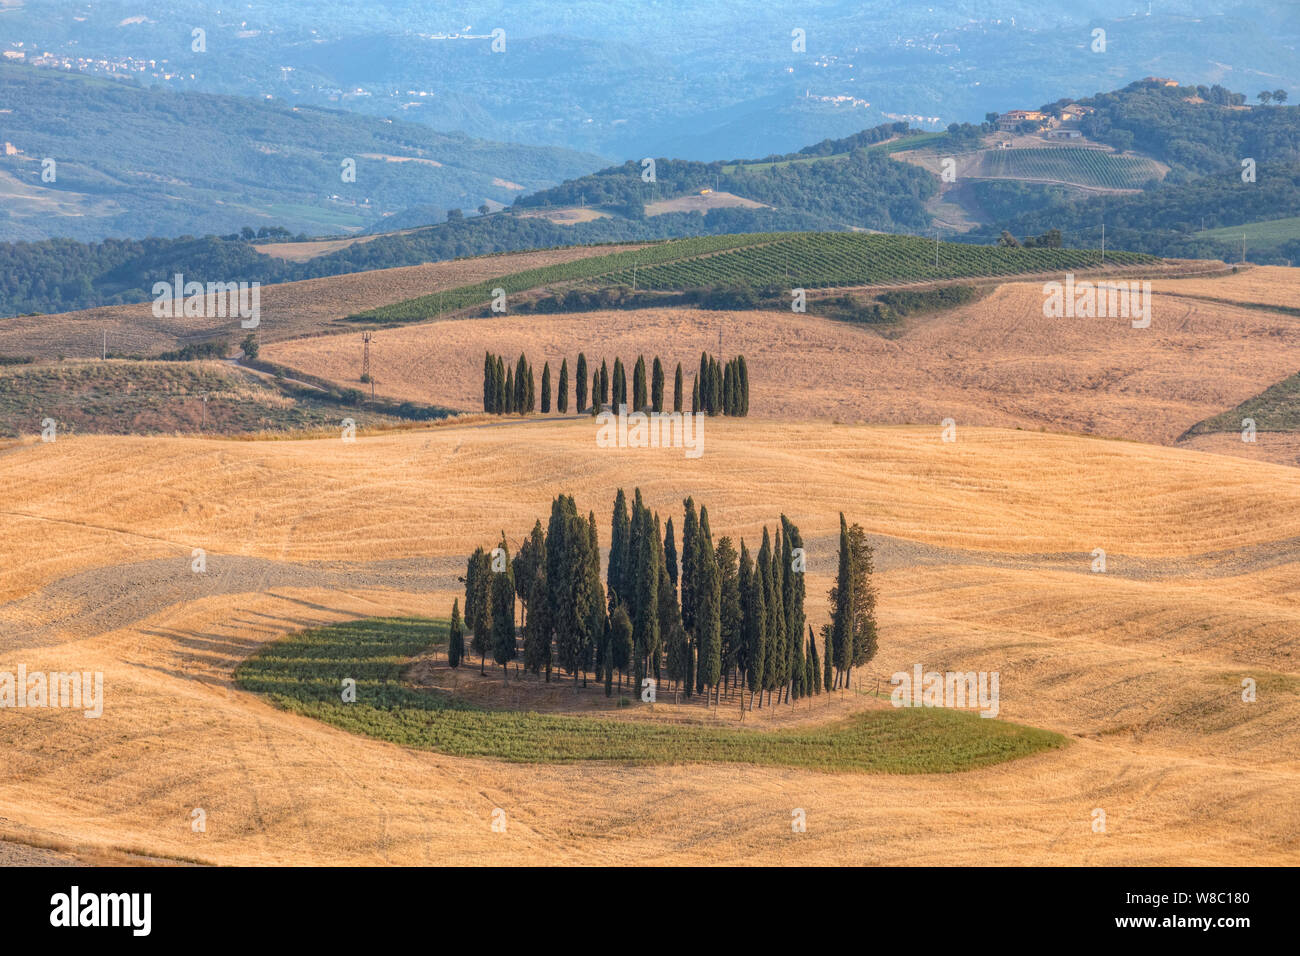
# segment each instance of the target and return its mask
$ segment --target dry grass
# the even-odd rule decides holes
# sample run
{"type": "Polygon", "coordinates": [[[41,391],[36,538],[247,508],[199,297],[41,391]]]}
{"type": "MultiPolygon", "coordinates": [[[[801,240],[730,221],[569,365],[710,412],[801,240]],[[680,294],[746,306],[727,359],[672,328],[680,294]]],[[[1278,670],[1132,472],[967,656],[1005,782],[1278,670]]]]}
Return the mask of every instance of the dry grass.
{"type": "MultiPolygon", "coordinates": [[[[480,409],[484,349],[514,357],[523,349],[538,371],[549,360],[554,377],[565,357],[572,373],[580,349],[592,360],[661,355],[670,378],[676,362],[683,362],[688,388],[702,349],[726,354],[745,353],[751,373],[752,413],[769,418],[936,424],[949,416],[959,424],[1076,431],[1169,444],[1195,423],[1234,406],[1295,371],[1294,348],[1300,344],[1300,325],[1280,314],[1165,294],[1153,296],[1151,329],[1136,330],[1124,319],[1044,319],[1042,283],[1013,283],[968,307],[909,321],[898,335],[788,312],[723,312],[671,309],[445,321],[376,333],[371,351],[380,394],[465,409],[480,409]]],[[[265,351],[272,361],[353,386],[360,372],[356,341],[333,337],[279,343],[265,351]]],[[[1233,280],[1188,280],[1160,283],[1174,289],[1233,280]]]]}
{"type": "Polygon", "coordinates": [[[108,703],[99,721],[57,711],[7,711],[0,741],[10,759],[0,790],[4,831],[26,846],[73,847],[84,857],[123,851],[227,863],[1014,863],[1235,864],[1300,862],[1300,746],[1295,635],[1300,632],[1300,566],[1292,538],[1300,522],[1300,491],[1289,468],[1175,449],[1075,437],[964,429],[956,444],[942,444],[937,429],[708,421],[705,457],[693,463],[669,452],[597,450],[590,421],[444,427],[342,441],[252,442],[88,437],[0,450],[0,625],[6,635],[2,667],[103,669],[108,703]],[[638,483],[652,507],[676,513],[687,492],[708,503],[713,533],[753,538],[783,510],[799,524],[810,547],[809,619],[822,621],[840,508],[880,538],[882,651],[872,668],[996,669],[1002,673],[1002,717],[1074,735],[1067,749],[960,775],[883,777],[750,767],[528,766],[410,751],[279,711],[230,684],[237,662],[287,631],[366,615],[445,615],[462,555],[503,528],[516,541],[562,489],[606,526],[613,489],[638,483]],[[210,577],[195,583],[188,557],[196,545],[209,549],[210,577]],[[1240,677],[1258,679],[1259,703],[1240,703],[1240,677]],[[1096,546],[1111,559],[1105,576],[1087,572],[1096,546]],[[790,833],[792,808],[808,811],[808,833],[790,833]],[[190,832],[191,808],[207,810],[207,833],[190,832]],[[1108,833],[1090,832],[1093,808],[1107,809],[1108,833]],[[491,811],[506,809],[509,832],[491,833],[491,811]]]}
{"type": "MultiPolygon", "coordinates": [[[[499,255],[380,270],[266,286],[261,289],[261,323],[257,333],[263,343],[339,330],[342,317],[372,308],[514,272],[634,248],[635,245],[576,247],[499,255]]],[[[178,320],[153,318],[151,302],[130,305],[105,307],[62,314],[7,318],[0,327],[0,354],[43,357],[100,357],[104,330],[108,332],[108,349],[118,354],[154,354],[176,348],[194,338],[221,332],[235,345],[247,334],[237,320],[184,318],[178,320]]]]}

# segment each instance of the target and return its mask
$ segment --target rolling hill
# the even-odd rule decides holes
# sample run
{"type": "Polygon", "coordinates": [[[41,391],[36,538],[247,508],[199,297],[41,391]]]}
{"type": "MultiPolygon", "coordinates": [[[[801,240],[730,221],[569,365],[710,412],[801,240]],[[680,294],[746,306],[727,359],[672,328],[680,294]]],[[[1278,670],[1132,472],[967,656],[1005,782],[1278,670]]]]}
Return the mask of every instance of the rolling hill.
{"type": "Polygon", "coordinates": [[[520,193],[550,185],[601,165],[596,156],[557,148],[510,145],[435,132],[422,125],[276,101],[146,88],[127,80],[110,80],[6,63],[0,65],[0,87],[6,107],[0,133],[13,150],[0,157],[0,240],[169,236],[195,233],[197,224],[210,235],[269,225],[312,234],[355,231],[418,202],[473,210],[489,199],[507,203],[520,193]],[[43,178],[47,158],[55,161],[53,182],[43,178]],[[347,180],[346,160],[352,160],[354,177],[347,180]]]}

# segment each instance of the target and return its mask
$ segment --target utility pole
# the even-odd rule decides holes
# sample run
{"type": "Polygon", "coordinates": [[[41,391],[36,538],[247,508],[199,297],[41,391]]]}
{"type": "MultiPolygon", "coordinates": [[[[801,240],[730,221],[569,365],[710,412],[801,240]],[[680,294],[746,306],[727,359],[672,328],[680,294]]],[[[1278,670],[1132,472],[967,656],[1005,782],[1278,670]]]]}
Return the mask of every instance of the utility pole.
{"type": "Polygon", "coordinates": [[[374,398],[374,380],[371,374],[370,353],[370,344],[372,337],[372,333],[368,331],[363,333],[364,350],[363,355],[363,363],[362,382],[370,382],[372,391],[372,402],[374,398]]]}

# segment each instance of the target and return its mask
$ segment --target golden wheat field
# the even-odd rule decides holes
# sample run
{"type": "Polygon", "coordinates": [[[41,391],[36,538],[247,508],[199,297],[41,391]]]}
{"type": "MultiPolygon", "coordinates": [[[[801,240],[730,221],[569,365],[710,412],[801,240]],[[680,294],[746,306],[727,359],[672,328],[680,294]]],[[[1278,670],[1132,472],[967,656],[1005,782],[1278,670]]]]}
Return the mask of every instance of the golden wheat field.
{"type": "MultiPolygon", "coordinates": [[[[481,409],[483,352],[503,353],[510,362],[524,352],[538,375],[548,362],[555,383],[564,358],[573,376],[578,352],[585,349],[589,361],[662,357],[670,393],[674,366],[683,363],[687,395],[701,352],[745,355],[751,371],[753,414],[776,418],[919,424],[953,418],[958,424],[1072,431],[1170,444],[1192,425],[1247,399],[1295,371],[1295,349],[1300,343],[1300,321],[1284,314],[1179,295],[1180,290],[1236,281],[1236,277],[1208,280],[1164,280],[1171,291],[1153,295],[1151,328],[1136,329],[1124,318],[1045,318],[1041,282],[1004,284],[976,304],[905,320],[901,328],[878,330],[805,314],[662,309],[452,320],[376,332],[370,349],[379,394],[469,410],[481,409]],[[591,329],[600,329],[598,350],[591,347],[591,329]]],[[[271,360],[335,381],[356,384],[361,373],[361,342],[358,334],[284,341],[264,349],[271,360]]]]}
{"type": "MultiPolygon", "coordinates": [[[[776,394],[760,392],[763,417],[705,422],[703,457],[686,460],[680,450],[599,449],[587,419],[445,425],[391,433],[276,441],[93,437],[17,442],[0,450],[0,625],[6,636],[0,668],[103,670],[105,714],[97,720],[59,710],[6,710],[0,729],[9,771],[0,783],[0,851],[5,859],[319,864],[520,863],[1252,864],[1300,862],[1300,544],[1300,486],[1291,467],[1128,441],[967,426],[948,444],[935,426],[878,426],[778,420],[776,394]],[[708,505],[714,535],[756,540],[784,512],[800,526],[809,554],[809,623],[824,621],[841,510],[867,529],[877,550],[881,650],[861,684],[921,662],[926,668],[1001,671],[1003,718],[1065,733],[1069,746],[971,772],[898,776],[720,765],[527,764],[452,757],[371,740],[279,709],[233,685],[234,667],[264,643],[306,626],[374,615],[447,615],[466,553],[503,532],[516,545],[561,491],[595,512],[606,544],[614,490],[635,485],[660,514],[679,518],[684,495],[708,505]],[[808,833],[791,833],[791,807],[806,809],[808,833]],[[509,832],[491,832],[493,809],[509,813],[509,832]],[[193,548],[207,551],[207,573],[191,572],[193,548]],[[1241,700],[1244,677],[1258,682],[1258,701],[1241,700]],[[206,810],[207,832],[191,831],[193,808],[206,810]],[[1108,813],[1105,834],[1089,826],[1096,808],[1108,813]],[[1091,571],[1097,548],[1107,552],[1106,573],[1091,571]]],[[[876,701],[845,696],[754,719],[812,722],[876,701]]],[[[457,680],[487,681],[467,666],[457,680]]],[[[670,704],[652,719],[677,719],[670,704]]]]}

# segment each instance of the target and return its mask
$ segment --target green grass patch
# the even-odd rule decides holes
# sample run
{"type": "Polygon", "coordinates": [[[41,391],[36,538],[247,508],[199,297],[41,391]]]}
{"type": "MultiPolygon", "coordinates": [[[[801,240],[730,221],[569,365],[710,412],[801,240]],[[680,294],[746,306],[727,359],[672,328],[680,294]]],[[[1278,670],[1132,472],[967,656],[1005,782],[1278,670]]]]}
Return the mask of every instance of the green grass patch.
{"type": "Polygon", "coordinates": [[[1223,227],[1196,233],[1196,237],[1239,242],[1244,234],[1249,243],[1257,245],[1277,245],[1283,242],[1300,238],[1300,217],[1285,218],[1249,223],[1237,226],[1223,227]]]}
{"type": "Polygon", "coordinates": [[[403,618],[375,618],[298,632],[263,648],[238,668],[235,679],[241,688],[265,695],[288,711],[310,716],[346,730],[406,746],[460,756],[493,758],[517,762],[610,761],[649,764],[725,762],[842,771],[893,773],[935,773],[968,770],[1063,746],[1066,740],[1059,734],[952,710],[908,709],[870,711],[824,725],[773,731],[552,715],[481,708],[446,693],[414,689],[400,682],[401,670],[413,657],[446,640],[447,621],[403,618]],[[356,680],[357,702],[342,703],[341,691],[343,678],[356,680]]]}
{"type": "Polygon", "coordinates": [[[1296,373],[1271,386],[1233,409],[1225,412],[1192,426],[1183,437],[1222,432],[1241,432],[1244,418],[1254,419],[1257,432],[1283,432],[1300,430],[1300,373],[1296,373]]]}

